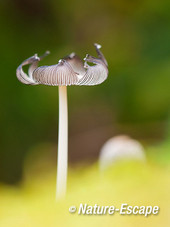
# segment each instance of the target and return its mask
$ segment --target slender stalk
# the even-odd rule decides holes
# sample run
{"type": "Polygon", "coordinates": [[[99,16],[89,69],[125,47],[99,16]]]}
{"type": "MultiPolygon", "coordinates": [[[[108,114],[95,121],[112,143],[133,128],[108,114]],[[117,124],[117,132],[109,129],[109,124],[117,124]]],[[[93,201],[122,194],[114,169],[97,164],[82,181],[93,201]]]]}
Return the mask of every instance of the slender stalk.
{"type": "Polygon", "coordinates": [[[58,142],[58,156],[57,173],[57,177],[56,194],[56,198],[59,199],[64,197],[66,193],[67,181],[67,177],[68,157],[68,119],[67,100],[67,87],[65,86],[59,86],[59,123],[58,142]]]}

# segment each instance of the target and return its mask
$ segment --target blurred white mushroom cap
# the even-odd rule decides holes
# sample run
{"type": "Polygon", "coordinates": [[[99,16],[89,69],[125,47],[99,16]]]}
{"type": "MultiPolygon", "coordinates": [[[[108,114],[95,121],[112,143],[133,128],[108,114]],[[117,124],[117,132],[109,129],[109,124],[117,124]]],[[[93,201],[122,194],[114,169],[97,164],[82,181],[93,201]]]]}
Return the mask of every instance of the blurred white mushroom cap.
{"type": "Polygon", "coordinates": [[[102,170],[110,166],[115,164],[117,161],[124,160],[133,160],[146,161],[146,158],[144,149],[142,145],[138,141],[133,139],[128,136],[124,135],[120,135],[112,138],[105,142],[105,143],[101,149],[99,157],[99,165],[101,170],[102,170]]]}

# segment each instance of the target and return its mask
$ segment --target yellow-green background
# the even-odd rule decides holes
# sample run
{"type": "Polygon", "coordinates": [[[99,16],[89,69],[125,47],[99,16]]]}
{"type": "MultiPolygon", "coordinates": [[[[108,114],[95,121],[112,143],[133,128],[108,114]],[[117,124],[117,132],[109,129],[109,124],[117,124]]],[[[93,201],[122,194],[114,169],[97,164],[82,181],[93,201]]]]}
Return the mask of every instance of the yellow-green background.
{"type": "Polygon", "coordinates": [[[58,1],[52,0],[0,0],[0,65],[1,69],[0,92],[0,200],[0,226],[65,226],[89,226],[170,226],[170,220],[168,220],[169,197],[170,135],[169,121],[170,117],[170,23],[170,2],[166,0],[161,1],[155,0],[116,0],[74,1],[62,0],[58,1]],[[18,65],[25,59],[36,53],[40,54],[49,49],[52,54],[45,59],[40,64],[55,64],[62,57],[74,51],[83,58],[86,53],[95,55],[93,44],[95,42],[100,43],[104,54],[109,64],[109,76],[106,82],[99,86],[87,87],[68,87],[69,117],[69,179],[67,200],[59,204],[55,204],[55,175],[57,152],[58,104],[58,94],[57,87],[37,86],[27,86],[20,83],[16,78],[15,72],[18,65]],[[106,174],[104,178],[100,177],[97,164],[98,156],[102,144],[111,137],[120,134],[127,134],[139,140],[144,144],[148,161],[145,165],[131,163],[111,168],[106,174]],[[101,217],[81,217],[67,213],[69,206],[73,204],[77,205],[83,201],[90,204],[101,203],[98,205],[119,204],[126,202],[133,205],[160,205],[160,215],[146,218],[130,216],[123,217],[118,215],[101,217]]]}

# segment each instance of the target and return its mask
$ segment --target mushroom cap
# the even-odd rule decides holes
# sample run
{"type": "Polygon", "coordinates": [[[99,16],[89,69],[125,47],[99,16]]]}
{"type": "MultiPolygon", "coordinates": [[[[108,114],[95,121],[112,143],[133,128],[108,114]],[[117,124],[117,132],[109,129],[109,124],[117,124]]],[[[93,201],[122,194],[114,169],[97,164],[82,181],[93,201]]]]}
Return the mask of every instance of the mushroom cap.
{"type": "Polygon", "coordinates": [[[78,78],[76,73],[73,70],[71,66],[66,60],[63,59],[59,61],[60,62],[56,65],[48,66],[43,66],[39,67],[33,71],[33,75],[32,75],[35,82],[36,82],[39,84],[51,85],[56,86],[56,85],[60,86],[69,85],[73,85],[77,83],[78,82],[78,78]]]}
{"type": "Polygon", "coordinates": [[[107,61],[104,56],[100,50],[101,46],[98,44],[94,44],[97,54],[98,54],[98,58],[93,57],[87,54],[84,62],[74,53],[72,53],[60,60],[59,60],[58,64],[49,66],[42,66],[38,67],[38,62],[44,57],[50,53],[46,52],[43,56],[39,57],[35,53],[35,55],[27,59],[18,67],[16,72],[18,80],[25,84],[37,85],[40,84],[55,86],[59,86],[82,85],[95,85],[99,84],[103,82],[107,79],[108,75],[107,61]],[[28,71],[28,75],[23,71],[22,67],[27,64],[31,64],[28,71]],[[95,65],[89,66],[87,62],[93,63],[95,65]]]}
{"type": "Polygon", "coordinates": [[[118,161],[123,160],[136,160],[145,161],[146,159],[144,149],[142,145],[138,141],[133,139],[128,136],[124,135],[120,135],[122,136],[117,136],[112,138],[107,141],[106,142],[101,149],[99,157],[99,161],[100,169],[104,169],[109,166],[114,164],[118,161]]]}

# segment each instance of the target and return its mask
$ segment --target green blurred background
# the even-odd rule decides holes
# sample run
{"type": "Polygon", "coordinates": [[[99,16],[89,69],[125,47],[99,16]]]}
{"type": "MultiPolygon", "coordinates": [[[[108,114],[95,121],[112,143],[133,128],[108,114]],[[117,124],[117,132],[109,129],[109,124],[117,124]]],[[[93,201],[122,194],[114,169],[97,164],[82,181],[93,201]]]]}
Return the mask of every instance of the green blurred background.
{"type": "Polygon", "coordinates": [[[102,50],[109,64],[109,76],[106,82],[99,86],[87,87],[79,87],[73,86],[68,88],[69,114],[69,162],[73,164],[81,161],[89,163],[98,159],[98,154],[103,143],[112,136],[119,134],[127,134],[142,141],[147,145],[154,145],[164,141],[168,141],[170,112],[169,106],[170,100],[170,4],[168,0],[163,1],[153,0],[117,0],[113,1],[109,0],[82,1],[78,0],[73,1],[63,0],[58,1],[52,0],[0,0],[0,37],[1,51],[0,58],[1,66],[0,101],[1,108],[0,115],[0,181],[11,184],[16,184],[23,179],[24,162],[30,154],[34,159],[38,150],[42,151],[49,155],[56,166],[58,115],[58,87],[38,86],[27,86],[20,83],[16,77],[16,68],[22,61],[36,53],[40,54],[49,49],[52,54],[45,59],[40,64],[55,64],[62,57],[74,51],[83,58],[86,53],[96,55],[93,44],[95,42],[102,44],[102,50]]]}
{"type": "Polygon", "coordinates": [[[161,227],[170,226],[169,211],[170,198],[169,194],[170,184],[170,82],[170,1],[166,0],[104,0],[85,1],[51,0],[0,0],[0,42],[1,50],[0,58],[1,72],[0,95],[0,223],[2,227],[16,227],[92,226],[161,227]],[[47,49],[52,53],[42,61],[39,65],[48,65],[55,64],[64,56],[74,51],[83,59],[87,53],[97,56],[93,46],[94,42],[100,43],[104,54],[109,64],[109,77],[102,85],[90,87],[86,86],[72,86],[68,88],[69,120],[69,161],[68,190],[66,200],[55,203],[55,190],[57,155],[58,121],[58,88],[47,86],[30,86],[22,84],[16,79],[16,69],[22,61],[36,53],[42,55],[47,49]],[[103,175],[99,172],[98,161],[100,149],[105,141],[118,134],[126,134],[138,140],[144,145],[148,163],[120,163],[112,167],[103,175]],[[81,203],[104,205],[114,205],[119,208],[123,202],[131,205],[160,206],[160,214],[146,218],[140,215],[122,216],[118,214],[111,216],[81,216],[69,214],[68,210],[71,205],[77,206],[81,203]]]}

